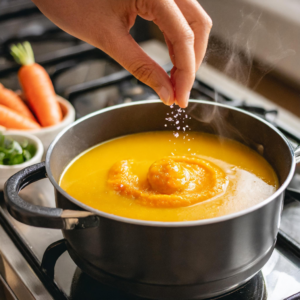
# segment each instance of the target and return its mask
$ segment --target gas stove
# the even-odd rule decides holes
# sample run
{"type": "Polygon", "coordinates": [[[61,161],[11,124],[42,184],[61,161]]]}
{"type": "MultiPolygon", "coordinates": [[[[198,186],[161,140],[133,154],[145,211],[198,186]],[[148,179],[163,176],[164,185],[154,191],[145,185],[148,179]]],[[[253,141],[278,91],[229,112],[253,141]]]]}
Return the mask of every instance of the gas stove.
{"type": "MultiPolygon", "coordinates": [[[[0,33],[0,82],[13,89],[18,89],[16,66],[8,55],[8,47],[11,42],[30,40],[36,53],[37,61],[46,67],[54,83],[57,93],[65,97],[74,105],[78,118],[99,109],[117,104],[141,100],[157,99],[155,92],[137,80],[118,64],[101,51],[64,33],[39,13],[37,9],[26,2],[26,16],[11,12],[10,16],[2,19],[0,13],[0,26],[6,26],[5,34],[0,33]]],[[[66,250],[66,243],[60,230],[30,227],[15,220],[8,214],[3,201],[3,193],[0,192],[0,299],[44,299],[74,299],[115,299],[137,299],[125,292],[100,283],[81,271],[72,260],[66,250]]],[[[245,284],[228,294],[217,297],[216,299],[266,299],[270,300],[291,299],[300,299],[300,230],[298,225],[300,218],[300,166],[298,166],[294,177],[286,193],[280,229],[275,250],[268,262],[260,272],[245,284]]],[[[294,145],[300,144],[300,120],[288,112],[255,93],[231,80],[218,71],[208,65],[203,65],[198,72],[191,93],[191,98],[215,101],[247,110],[264,118],[280,129],[294,145]]],[[[26,201],[45,206],[54,207],[55,203],[53,186],[45,179],[30,185],[21,191],[21,195],[26,201]]],[[[154,40],[150,40],[139,44],[148,54],[168,71],[172,68],[166,46],[154,40]]]]}

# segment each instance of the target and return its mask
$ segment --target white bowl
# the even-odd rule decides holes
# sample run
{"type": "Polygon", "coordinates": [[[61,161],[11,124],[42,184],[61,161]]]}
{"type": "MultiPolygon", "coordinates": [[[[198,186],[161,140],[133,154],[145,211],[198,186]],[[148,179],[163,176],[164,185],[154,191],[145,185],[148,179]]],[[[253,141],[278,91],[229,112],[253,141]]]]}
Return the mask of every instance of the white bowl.
{"type": "Polygon", "coordinates": [[[19,134],[26,133],[33,135],[37,137],[42,141],[45,151],[46,151],[51,143],[60,131],[62,130],[70,124],[75,120],[75,111],[74,107],[70,104],[70,102],[63,98],[57,95],[57,99],[59,103],[62,110],[63,116],[63,120],[58,124],[53,126],[32,130],[12,130],[8,129],[4,132],[9,133],[15,133],[19,134]]]}
{"type": "Polygon", "coordinates": [[[34,156],[28,161],[24,162],[25,163],[10,166],[6,165],[0,165],[0,190],[3,190],[4,184],[7,180],[10,177],[17,172],[28,166],[41,162],[44,151],[43,145],[41,141],[36,137],[33,135],[26,133],[12,133],[4,132],[3,135],[9,137],[10,137],[18,142],[22,142],[27,139],[30,144],[34,144],[36,148],[36,152],[34,156]]]}

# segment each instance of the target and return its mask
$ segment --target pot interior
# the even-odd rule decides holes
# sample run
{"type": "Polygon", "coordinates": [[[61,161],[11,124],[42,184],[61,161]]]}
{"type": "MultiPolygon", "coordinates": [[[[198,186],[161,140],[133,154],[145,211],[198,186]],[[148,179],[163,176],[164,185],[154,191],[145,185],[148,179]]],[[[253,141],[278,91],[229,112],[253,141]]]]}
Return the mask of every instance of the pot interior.
{"type": "MultiPolygon", "coordinates": [[[[171,112],[171,108],[158,101],[145,101],[117,106],[99,111],[89,115],[77,121],[70,127],[61,133],[51,145],[47,153],[46,162],[47,172],[50,178],[52,175],[57,184],[66,166],[77,156],[84,151],[91,147],[108,140],[125,135],[142,132],[170,130],[170,126],[165,127],[167,114],[171,112]]],[[[287,142],[280,133],[266,122],[240,110],[210,102],[191,100],[188,107],[185,111],[191,118],[186,122],[191,130],[204,132],[214,134],[233,139],[242,143],[253,149],[262,155],[272,166],[277,173],[280,185],[284,183],[290,172],[293,161],[293,155],[287,142]]]]}

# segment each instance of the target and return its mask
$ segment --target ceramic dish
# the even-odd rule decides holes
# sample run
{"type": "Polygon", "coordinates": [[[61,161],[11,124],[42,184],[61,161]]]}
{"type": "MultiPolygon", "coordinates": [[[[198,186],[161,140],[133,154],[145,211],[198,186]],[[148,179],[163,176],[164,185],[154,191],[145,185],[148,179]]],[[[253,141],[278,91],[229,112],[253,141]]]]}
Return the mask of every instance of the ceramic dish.
{"type": "Polygon", "coordinates": [[[26,167],[41,162],[44,151],[44,148],[42,142],[36,136],[26,133],[10,133],[6,132],[2,134],[7,137],[10,137],[20,143],[21,143],[25,140],[28,140],[30,144],[34,144],[36,149],[36,152],[34,156],[29,160],[21,164],[13,165],[0,165],[0,190],[3,190],[4,184],[8,178],[12,176],[12,175],[26,167]]]}
{"type": "Polygon", "coordinates": [[[24,131],[18,130],[6,130],[7,133],[18,133],[22,134],[24,132],[35,136],[39,138],[43,144],[45,150],[47,150],[51,142],[54,140],[58,133],[72,123],[75,119],[75,110],[71,103],[65,99],[57,95],[57,99],[59,103],[62,110],[63,116],[63,120],[58,124],[54,126],[41,128],[42,129],[32,130],[28,130],[24,131]]]}

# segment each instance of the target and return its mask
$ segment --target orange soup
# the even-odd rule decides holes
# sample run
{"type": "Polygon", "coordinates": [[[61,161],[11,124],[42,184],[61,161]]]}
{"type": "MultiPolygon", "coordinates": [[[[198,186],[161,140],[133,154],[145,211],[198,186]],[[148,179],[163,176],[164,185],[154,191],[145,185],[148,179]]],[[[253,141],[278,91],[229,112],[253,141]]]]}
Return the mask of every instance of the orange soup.
{"type": "Polygon", "coordinates": [[[169,130],[160,132],[150,132],[128,135],[102,143],[86,151],[74,159],[65,170],[60,179],[60,186],[69,194],[84,204],[104,212],[124,217],[143,220],[160,221],[186,221],[212,218],[240,211],[252,206],[264,200],[274,193],[278,187],[278,179],[273,169],[265,159],[249,147],[235,141],[204,133],[194,132],[185,133],[176,137],[169,130]]]}

